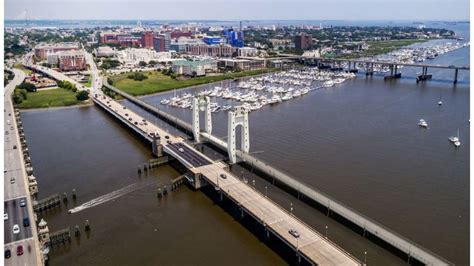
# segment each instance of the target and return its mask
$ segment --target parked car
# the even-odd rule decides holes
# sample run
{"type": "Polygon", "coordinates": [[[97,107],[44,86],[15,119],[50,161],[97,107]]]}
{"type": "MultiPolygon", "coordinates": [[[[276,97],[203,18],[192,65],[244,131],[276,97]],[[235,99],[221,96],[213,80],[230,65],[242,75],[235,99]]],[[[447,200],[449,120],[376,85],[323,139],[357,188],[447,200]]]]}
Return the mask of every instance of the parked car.
{"type": "Polygon", "coordinates": [[[8,213],[4,213],[4,221],[8,220],[9,216],[8,217],[8,213]]]}
{"type": "Polygon", "coordinates": [[[10,249],[6,249],[8,250],[5,250],[4,255],[6,259],[10,258],[11,257],[11,253],[10,249]]]}
{"type": "Polygon", "coordinates": [[[26,205],[26,201],[23,197],[21,200],[20,198],[20,205],[21,207],[25,207],[26,205]]]}
{"type": "Polygon", "coordinates": [[[226,175],[223,173],[221,173],[220,176],[222,179],[226,179],[226,175]]]}
{"type": "Polygon", "coordinates": [[[19,256],[23,255],[23,247],[24,246],[20,245],[18,246],[17,247],[17,256],[19,256]]]}
{"type": "Polygon", "coordinates": [[[11,178],[10,181],[11,184],[14,184],[15,182],[15,178],[11,178]]]}

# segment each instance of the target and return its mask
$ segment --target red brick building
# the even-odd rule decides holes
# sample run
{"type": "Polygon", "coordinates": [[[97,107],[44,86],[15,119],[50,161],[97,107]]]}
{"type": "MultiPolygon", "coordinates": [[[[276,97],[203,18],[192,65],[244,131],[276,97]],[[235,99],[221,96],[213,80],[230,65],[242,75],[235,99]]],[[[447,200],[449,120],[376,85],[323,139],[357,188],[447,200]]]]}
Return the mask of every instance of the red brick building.
{"type": "Polygon", "coordinates": [[[45,44],[40,44],[35,47],[35,56],[41,59],[41,60],[46,59],[49,53],[50,54],[51,54],[62,51],[67,51],[78,50],[79,48],[79,43],[73,42],[64,42],[66,43],[45,44]]]}
{"type": "Polygon", "coordinates": [[[72,71],[85,70],[86,68],[86,61],[84,53],[81,51],[64,51],[58,53],[58,57],[59,67],[62,71],[72,71]]]}
{"type": "Polygon", "coordinates": [[[154,41],[154,35],[153,31],[148,31],[144,32],[141,38],[141,42],[142,48],[151,49],[155,48],[154,47],[153,43],[154,41]]]}
{"type": "Polygon", "coordinates": [[[227,45],[208,45],[205,44],[201,45],[190,45],[186,47],[186,53],[193,55],[207,56],[218,57],[232,57],[236,52],[237,54],[237,49],[238,48],[227,45]]]}
{"type": "Polygon", "coordinates": [[[304,33],[303,33],[299,35],[296,35],[294,40],[295,44],[295,48],[298,50],[305,50],[311,48],[312,42],[312,38],[311,36],[304,33]]]}

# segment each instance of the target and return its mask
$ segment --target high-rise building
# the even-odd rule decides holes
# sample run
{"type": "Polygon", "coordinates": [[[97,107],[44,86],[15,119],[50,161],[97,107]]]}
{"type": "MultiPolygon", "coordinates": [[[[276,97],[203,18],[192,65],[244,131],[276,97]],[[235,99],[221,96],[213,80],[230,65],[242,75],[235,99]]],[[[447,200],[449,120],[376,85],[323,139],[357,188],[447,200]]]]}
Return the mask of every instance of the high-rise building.
{"type": "Polygon", "coordinates": [[[144,32],[141,38],[141,42],[142,48],[151,49],[155,48],[154,47],[154,43],[153,45],[154,39],[154,35],[153,31],[147,31],[145,32],[144,32]]]}
{"type": "Polygon", "coordinates": [[[310,35],[303,33],[299,35],[296,35],[294,39],[295,45],[295,49],[300,50],[305,50],[311,48],[312,42],[312,38],[310,35]]]}
{"type": "Polygon", "coordinates": [[[166,45],[165,37],[162,35],[158,35],[153,38],[153,49],[158,52],[162,52],[166,51],[166,45]]]}
{"type": "Polygon", "coordinates": [[[244,35],[243,31],[233,31],[235,30],[231,28],[229,29],[225,29],[224,32],[223,31],[226,41],[226,43],[234,47],[244,47],[244,35]]]}

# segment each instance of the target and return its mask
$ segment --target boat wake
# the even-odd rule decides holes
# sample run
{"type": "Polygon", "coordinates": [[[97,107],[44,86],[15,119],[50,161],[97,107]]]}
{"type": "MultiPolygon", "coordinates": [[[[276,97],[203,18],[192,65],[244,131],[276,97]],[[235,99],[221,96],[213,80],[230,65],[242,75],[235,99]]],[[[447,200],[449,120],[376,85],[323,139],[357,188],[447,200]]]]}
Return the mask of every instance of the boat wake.
{"type": "Polygon", "coordinates": [[[150,185],[152,182],[138,182],[140,183],[135,183],[109,193],[84,203],[81,205],[74,208],[68,210],[69,213],[76,213],[83,210],[99,205],[127,194],[137,190],[146,186],[150,185]]]}

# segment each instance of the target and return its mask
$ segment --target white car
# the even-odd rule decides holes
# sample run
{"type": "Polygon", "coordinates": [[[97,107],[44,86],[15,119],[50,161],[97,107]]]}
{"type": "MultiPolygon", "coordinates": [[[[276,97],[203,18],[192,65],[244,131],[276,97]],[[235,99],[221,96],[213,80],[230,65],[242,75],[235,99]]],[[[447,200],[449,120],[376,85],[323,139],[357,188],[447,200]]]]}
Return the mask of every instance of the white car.
{"type": "Polygon", "coordinates": [[[4,213],[4,221],[8,220],[8,213],[4,213]]]}
{"type": "Polygon", "coordinates": [[[20,226],[19,228],[18,224],[15,224],[13,227],[13,233],[15,234],[19,234],[20,232],[20,226]]]}

